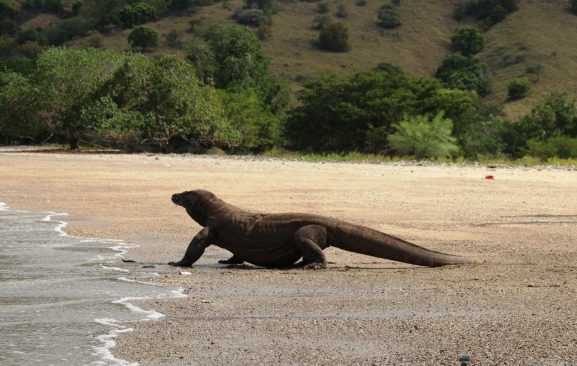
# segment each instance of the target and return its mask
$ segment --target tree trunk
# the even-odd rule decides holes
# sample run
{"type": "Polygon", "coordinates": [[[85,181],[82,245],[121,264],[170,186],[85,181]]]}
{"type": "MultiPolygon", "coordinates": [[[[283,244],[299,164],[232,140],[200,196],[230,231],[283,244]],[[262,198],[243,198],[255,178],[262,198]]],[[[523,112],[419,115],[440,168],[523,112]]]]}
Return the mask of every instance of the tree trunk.
{"type": "Polygon", "coordinates": [[[80,138],[81,135],[79,131],[71,131],[69,134],[69,141],[70,147],[73,151],[74,150],[79,148],[79,144],[80,138]]]}

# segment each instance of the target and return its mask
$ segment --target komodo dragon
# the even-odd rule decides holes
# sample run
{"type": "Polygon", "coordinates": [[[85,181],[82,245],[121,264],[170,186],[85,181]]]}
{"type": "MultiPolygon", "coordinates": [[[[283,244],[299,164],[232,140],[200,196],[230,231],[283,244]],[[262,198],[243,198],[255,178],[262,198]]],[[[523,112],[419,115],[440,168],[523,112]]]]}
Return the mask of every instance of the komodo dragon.
{"type": "Polygon", "coordinates": [[[218,261],[225,264],[240,264],[246,262],[265,267],[285,267],[294,265],[301,257],[304,270],[326,268],[327,262],[323,250],[331,246],[349,251],[371,256],[425,266],[438,266],[471,263],[475,262],[471,258],[452,255],[427,249],[387,234],[362,226],[352,224],[332,218],[317,215],[300,213],[271,214],[251,213],[226,203],[210,192],[202,190],[194,190],[172,195],[172,200],[175,204],[184,207],[189,216],[204,228],[190,242],[184,256],[180,261],[168,263],[174,266],[190,266],[202,256],[206,247],[213,244],[229,251],[234,255],[229,259],[218,261]]]}

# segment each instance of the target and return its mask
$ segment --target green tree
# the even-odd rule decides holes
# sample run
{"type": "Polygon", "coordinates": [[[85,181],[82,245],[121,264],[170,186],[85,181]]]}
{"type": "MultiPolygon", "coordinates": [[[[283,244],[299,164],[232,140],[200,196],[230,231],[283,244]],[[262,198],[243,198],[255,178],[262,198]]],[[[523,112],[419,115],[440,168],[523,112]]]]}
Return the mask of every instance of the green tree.
{"type": "Polygon", "coordinates": [[[194,66],[203,69],[210,69],[203,63],[214,63],[213,72],[207,76],[207,80],[212,79],[218,88],[225,88],[233,84],[242,83],[256,84],[266,75],[270,59],[262,50],[260,42],[252,32],[246,28],[235,25],[228,25],[216,24],[209,27],[202,37],[210,52],[209,58],[206,60],[197,58],[193,53],[193,49],[189,51],[188,58],[194,66]]]}
{"type": "Polygon", "coordinates": [[[133,4],[128,5],[121,9],[119,15],[119,19],[122,23],[125,28],[132,28],[133,26],[143,24],[152,21],[156,19],[156,9],[150,5],[142,2],[138,2],[133,4]]]}
{"type": "Polygon", "coordinates": [[[393,134],[389,135],[388,139],[392,147],[398,155],[405,156],[413,156],[418,159],[449,157],[458,152],[458,146],[456,143],[456,138],[452,137],[452,121],[444,116],[444,112],[438,112],[432,120],[426,115],[421,115],[407,118],[394,126],[396,130],[393,134]]]}
{"type": "Polygon", "coordinates": [[[211,47],[203,38],[195,37],[188,45],[186,58],[196,69],[198,78],[208,83],[213,82],[213,78],[217,71],[216,57],[211,47]]]}
{"type": "Polygon", "coordinates": [[[553,137],[543,140],[536,138],[527,141],[527,154],[531,156],[539,158],[544,162],[551,158],[557,157],[564,159],[573,159],[577,158],[577,138],[565,136],[561,136],[557,137],[553,137]]]}
{"type": "Polygon", "coordinates": [[[339,22],[335,22],[327,25],[322,28],[319,35],[319,46],[324,50],[335,52],[346,52],[350,50],[350,45],[349,41],[348,28],[343,24],[339,22]]]}
{"type": "Polygon", "coordinates": [[[96,106],[85,110],[84,118],[93,120],[95,124],[119,131],[137,131],[142,137],[141,143],[145,143],[166,148],[171,139],[176,137],[194,144],[223,147],[234,146],[239,143],[239,136],[226,117],[221,100],[213,87],[205,85],[197,78],[195,69],[185,61],[175,56],[166,56],[155,62],[141,55],[133,55],[126,58],[123,65],[117,70],[113,76],[99,91],[96,106]],[[107,114],[97,113],[108,110],[107,114]]]}
{"type": "Polygon", "coordinates": [[[431,78],[416,78],[394,68],[383,71],[378,70],[358,73],[348,77],[342,77],[332,74],[324,74],[320,77],[306,82],[298,95],[299,106],[290,111],[287,123],[287,136],[293,148],[305,150],[321,151],[354,151],[381,152],[386,147],[388,134],[393,132],[392,125],[401,121],[405,115],[435,115],[441,111],[446,110],[446,116],[462,124],[476,101],[476,94],[464,91],[450,91],[443,87],[439,81],[431,78]]]}
{"type": "Polygon", "coordinates": [[[271,110],[275,113],[285,108],[288,102],[288,90],[286,84],[272,75],[269,69],[270,59],[263,51],[259,40],[248,28],[235,25],[216,24],[210,26],[200,39],[194,39],[188,49],[187,59],[197,70],[199,76],[206,82],[212,82],[218,88],[223,89],[241,87],[253,87],[258,90],[263,101],[271,106],[271,110]]]}
{"type": "Polygon", "coordinates": [[[472,90],[482,94],[487,93],[489,89],[487,80],[484,76],[485,64],[480,62],[478,59],[470,56],[465,56],[459,53],[448,55],[436,71],[436,77],[440,79],[449,89],[472,90]]]}
{"type": "Polygon", "coordinates": [[[130,44],[133,49],[140,48],[145,52],[150,49],[158,47],[159,39],[158,33],[152,29],[148,27],[144,26],[137,26],[128,36],[128,40],[130,44]]]}
{"type": "Polygon", "coordinates": [[[96,127],[84,125],[80,119],[80,112],[85,105],[90,102],[94,90],[107,81],[121,64],[124,56],[115,52],[92,49],[86,50],[72,50],[53,48],[40,55],[36,63],[36,71],[34,77],[34,81],[40,91],[40,96],[34,106],[37,112],[37,117],[45,126],[48,131],[55,133],[63,133],[68,135],[71,149],[77,148],[83,131],[96,127]]]}
{"type": "Polygon", "coordinates": [[[527,78],[523,77],[524,78],[517,78],[511,81],[508,85],[508,97],[512,99],[519,99],[524,97],[528,94],[532,87],[531,83],[527,78]]]}
{"type": "Polygon", "coordinates": [[[565,136],[573,137],[577,137],[577,108],[575,99],[564,92],[553,92],[545,99],[536,104],[532,109],[530,113],[520,119],[517,124],[520,133],[522,138],[521,147],[526,140],[534,139],[545,140],[549,138],[565,136]]]}
{"type": "Polygon", "coordinates": [[[33,140],[45,128],[34,115],[35,111],[33,107],[36,103],[40,96],[39,91],[28,78],[16,72],[8,71],[0,71],[0,138],[2,138],[7,142],[21,139],[25,136],[33,140]]]}
{"type": "Polygon", "coordinates": [[[468,27],[462,27],[464,28],[459,28],[451,38],[451,43],[454,50],[461,53],[466,56],[469,56],[477,53],[483,49],[484,45],[484,36],[482,32],[476,28],[468,27]]]}
{"type": "Polygon", "coordinates": [[[220,92],[226,108],[226,115],[240,135],[240,148],[253,152],[260,152],[265,151],[280,145],[282,138],[282,122],[281,117],[273,113],[261,99],[257,90],[253,88],[235,88],[220,92]]]}
{"type": "Polygon", "coordinates": [[[12,5],[4,0],[0,0],[0,20],[9,19],[15,19],[19,15],[19,11],[12,5]]]}
{"type": "Polygon", "coordinates": [[[459,20],[466,16],[470,16],[475,18],[479,21],[480,25],[483,29],[487,29],[505,19],[509,13],[516,11],[518,9],[517,0],[470,0],[465,3],[457,5],[454,14],[455,18],[459,20]]]}
{"type": "Polygon", "coordinates": [[[515,138],[514,124],[505,119],[506,115],[503,111],[503,105],[499,103],[487,103],[480,100],[476,103],[474,110],[468,114],[466,123],[462,123],[460,127],[454,126],[455,135],[458,139],[461,149],[461,153],[467,158],[473,160],[483,157],[488,158],[502,157],[513,153],[512,149],[515,138]]]}

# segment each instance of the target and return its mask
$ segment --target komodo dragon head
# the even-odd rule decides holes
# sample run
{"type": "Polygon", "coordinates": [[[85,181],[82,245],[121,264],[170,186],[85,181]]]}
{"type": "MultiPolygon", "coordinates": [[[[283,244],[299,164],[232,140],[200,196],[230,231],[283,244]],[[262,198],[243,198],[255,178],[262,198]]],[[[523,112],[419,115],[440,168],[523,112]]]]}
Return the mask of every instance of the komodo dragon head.
{"type": "Polygon", "coordinates": [[[181,193],[173,194],[172,198],[172,202],[185,208],[189,216],[200,225],[205,226],[208,213],[208,208],[211,203],[218,200],[214,194],[208,191],[202,190],[194,190],[192,191],[186,191],[181,193]]]}
{"type": "Polygon", "coordinates": [[[187,208],[196,206],[202,200],[210,199],[216,197],[211,192],[203,190],[195,190],[191,191],[186,191],[181,193],[177,193],[172,195],[172,202],[180,206],[187,208]]]}

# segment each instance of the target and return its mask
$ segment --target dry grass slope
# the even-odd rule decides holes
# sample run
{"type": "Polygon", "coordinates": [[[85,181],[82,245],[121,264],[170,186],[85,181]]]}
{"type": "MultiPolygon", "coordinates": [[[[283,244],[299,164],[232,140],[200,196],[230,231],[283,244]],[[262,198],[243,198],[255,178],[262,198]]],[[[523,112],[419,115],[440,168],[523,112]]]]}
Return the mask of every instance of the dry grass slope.
{"type": "Polygon", "coordinates": [[[532,91],[528,97],[520,100],[506,103],[506,110],[511,118],[515,118],[527,112],[534,103],[540,100],[554,90],[564,91],[573,95],[577,95],[577,48],[573,41],[577,36],[577,16],[567,12],[567,1],[550,0],[548,1],[521,1],[519,11],[511,15],[502,23],[490,29],[486,36],[487,40],[485,50],[480,53],[479,57],[487,62],[492,89],[489,99],[496,102],[507,101],[507,85],[513,79],[519,77],[529,77],[533,82],[532,91]],[[526,73],[527,67],[538,64],[543,66],[543,73],[537,76],[526,73]]]}
{"type": "MultiPolygon", "coordinates": [[[[343,22],[349,29],[351,51],[346,53],[333,53],[320,51],[313,44],[318,38],[318,31],[311,29],[317,10],[318,3],[279,1],[277,13],[273,15],[272,35],[263,42],[264,49],[272,58],[272,67],[275,73],[288,79],[296,91],[302,82],[324,72],[330,71],[345,75],[356,71],[372,69],[382,62],[399,65],[416,76],[432,75],[445,56],[450,53],[450,38],[457,28],[471,23],[456,22],[452,17],[454,5],[462,0],[435,1],[431,0],[402,0],[398,8],[403,25],[393,30],[385,30],[377,25],[377,10],[388,0],[368,0],[365,6],[357,6],[357,0],[328,0],[331,15],[335,21],[343,22]],[[348,14],[346,18],[336,17],[338,4],[344,4],[348,14]]],[[[520,0],[520,10],[486,32],[486,48],[477,56],[489,65],[487,70],[492,92],[486,99],[494,102],[506,103],[505,110],[512,119],[527,112],[533,104],[554,90],[565,91],[577,96],[577,48],[573,41],[577,35],[577,17],[567,11],[567,2],[563,0],[548,0],[544,1],[520,0]],[[533,90],[527,98],[515,101],[507,101],[507,85],[513,78],[528,76],[533,82],[533,90]],[[540,65],[544,68],[541,75],[528,74],[526,70],[531,65],[540,65]]],[[[201,23],[197,28],[197,33],[214,23],[233,22],[232,13],[245,2],[241,0],[232,0],[201,8],[196,12],[177,17],[169,17],[147,25],[161,33],[162,47],[150,55],[157,56],[173,53],[184,55],[184,49],[171,49],[167,47],[163,36],[174,30],[180,32],[180,40],[185,44],[195,35],[187,32],[190,19],[198,19],[201,23]]],[[[101,39],[103,47],[124,51],[130,47],[126,39],[131,30],[125,30],[115,35],[101,39]]],[[[73,46],[85,47],[90,44],[87,37],[73,42],[73,46]]]]}

